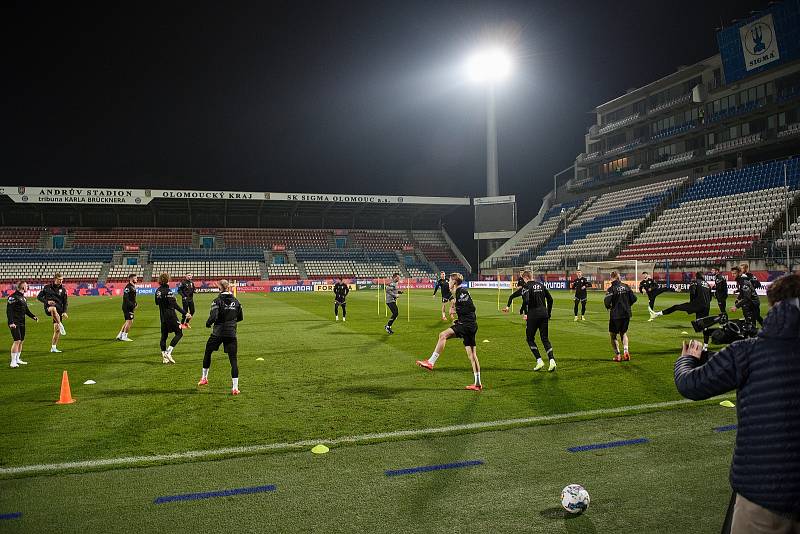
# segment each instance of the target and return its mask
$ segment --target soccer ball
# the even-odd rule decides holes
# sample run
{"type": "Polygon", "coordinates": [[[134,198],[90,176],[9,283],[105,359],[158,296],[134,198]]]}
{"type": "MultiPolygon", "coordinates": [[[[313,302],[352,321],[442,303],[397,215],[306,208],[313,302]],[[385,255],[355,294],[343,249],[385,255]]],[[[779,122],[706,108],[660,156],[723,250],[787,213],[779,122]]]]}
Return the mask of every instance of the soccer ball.
{"type": "Polygon", "coordinates": [[[563,508],[568,512],[574,514],[579,514],[583,512],[589,507],[590,501],[590,497],[585,488],[577,484],[570,484],[563,489],[561,495],[561,503],[563,508]]]}

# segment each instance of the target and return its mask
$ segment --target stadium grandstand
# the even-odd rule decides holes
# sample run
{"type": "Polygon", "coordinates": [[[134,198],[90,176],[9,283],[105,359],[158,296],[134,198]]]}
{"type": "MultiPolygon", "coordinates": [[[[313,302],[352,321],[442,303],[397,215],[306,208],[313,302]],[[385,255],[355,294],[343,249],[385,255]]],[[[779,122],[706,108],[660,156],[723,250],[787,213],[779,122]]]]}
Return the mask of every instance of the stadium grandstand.
{"type": "Polygon", "coordinates": [[[180,191],[116,190],[81,188],[14,187],[0,187],[0,281],[9,282],[24,279],[34,282],[49,280],[55,272],[61,272],[67,281],[93,283],[125,280],[129,274],[138,274],[145,281],[155,281],[159,273],[168,272],[176,276],[191,272],[199,280],[229,278],[242,281],[350,278],[387,278],[397,271],[405,278],[431,278],[440,270],[471,273],[471,267],[443,226],[449,214],[471,204],[468,198],[374,196],[180,191]]]}
{"type": "Polygon", "coordinates": [[[769,267],[785,268],[797,254],[800,205],[800,48],[796,24],[789,24],[796,15],[785,4],[776,4],[769,10],[776,23],[792,29],[792,40],[778,58],[756,67],[745,65],[738,29],[748,20],[717,32],[721,53],[679,70],[594,108],[595,121],[584,135],[585,148],[567,172],[556,174],[555,189],[545,197],[537,216],[480,264],[482,274],[492,275],[527,266],[541,272],[564,272],[586,261],[641,260],[656,264],[656,268],[720,265],[745,259],[769,267]]]}

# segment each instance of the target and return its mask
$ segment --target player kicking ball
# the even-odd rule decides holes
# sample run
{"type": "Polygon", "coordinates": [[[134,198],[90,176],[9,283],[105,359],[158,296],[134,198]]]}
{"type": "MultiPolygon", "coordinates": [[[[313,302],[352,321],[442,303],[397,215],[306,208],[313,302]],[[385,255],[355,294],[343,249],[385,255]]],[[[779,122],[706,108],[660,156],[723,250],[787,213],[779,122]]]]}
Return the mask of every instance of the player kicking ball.
{"type": "Polygon", "coordinates": [[[45,314],[52,317],[53,325],[53,332],[50,353],[58,353],[63,352],[56,347],[60,337],[66,335],[66,331],[62,321],[68,318],[67,312],[68,298],[66,290],[63,286],[63,276],[59,273],[54,274],[54,282],[43,287],[36,299],[44,304],[45,314]]]}
{"type": "Polygon", "coordinates": [[[468,385],[465,389],[476,391],[482,391],[482,385],[480,375],[480,367],[476,349],[476,335],[478,328],[475,311],[475,306],[467,289],[462,287],[463,277],[460,273],[451,273],[449,280],[449,288],[454,297],[454,303],[451,307],[451,314],[454,306],[457,318],[453,325],[439,334],[436,346],[431,356],[426,360],[417,360],[415,364],[424,369],[432,371],[438,358],[445,348],[447,340],[452,337],[462,338],[466,352],[471,364],[474,376],[474,384],[468,385]]]}

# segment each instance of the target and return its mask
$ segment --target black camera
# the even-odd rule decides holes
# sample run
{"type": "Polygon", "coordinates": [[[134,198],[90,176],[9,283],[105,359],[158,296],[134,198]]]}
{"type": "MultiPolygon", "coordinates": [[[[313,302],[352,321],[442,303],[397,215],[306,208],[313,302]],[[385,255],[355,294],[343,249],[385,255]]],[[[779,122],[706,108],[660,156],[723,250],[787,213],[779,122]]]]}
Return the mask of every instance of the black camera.
{"type": "Polygon", "coordinates": [[[726,345],[736,341],[757,336],[757,328],[746,320],[729,320],[726,314],[719,314],[719,315],[704,317],[692,321],[692,326],[696,332],[702,332],[704,336],[704,341],[707,345],[710,339],[713,343],[726,345]]]}

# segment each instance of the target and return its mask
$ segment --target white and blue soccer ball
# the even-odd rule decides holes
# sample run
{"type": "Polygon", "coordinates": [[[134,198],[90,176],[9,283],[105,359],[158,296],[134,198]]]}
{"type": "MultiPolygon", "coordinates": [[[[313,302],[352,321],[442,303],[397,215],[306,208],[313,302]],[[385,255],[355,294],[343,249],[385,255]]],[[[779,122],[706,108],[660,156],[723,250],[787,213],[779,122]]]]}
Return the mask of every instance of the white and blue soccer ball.
{"type": "Polygon", "coordinates": [[[574,514],[580,514],[588,509],[590,502],[590,497],[587,491],[583,486],[576,484],[570,484],[563,489],[561,495],[561,503],[563,508],[568,512],[574,514]]]}

